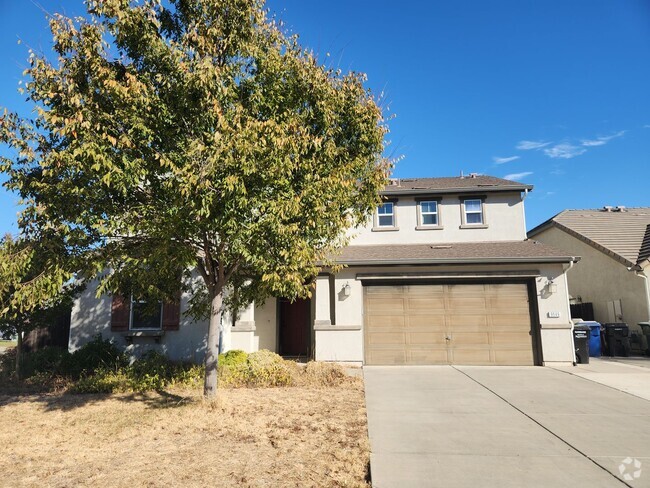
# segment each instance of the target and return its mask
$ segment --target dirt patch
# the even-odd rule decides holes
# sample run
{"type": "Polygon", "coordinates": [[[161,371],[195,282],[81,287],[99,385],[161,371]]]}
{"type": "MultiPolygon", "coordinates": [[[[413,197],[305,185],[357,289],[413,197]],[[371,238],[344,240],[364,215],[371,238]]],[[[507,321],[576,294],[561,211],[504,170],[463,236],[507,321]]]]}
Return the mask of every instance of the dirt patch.
{"type": "Polygon", "coordinates": [[[3,461],[3,483],[7,486],[105,486],[109,487],[158,486],[207,486],[286,487],[327,486],[364,487],[369,455],[365,406],[361,380],[329,388],[221,389],[219,398],[213,402],[205,402],[197,391],[178,391],[144,394],[102,395],[38,394],[17,396],[0,394],[0,407],[3,423],[11,428],[0,430],[0,457],[3,461]]]}

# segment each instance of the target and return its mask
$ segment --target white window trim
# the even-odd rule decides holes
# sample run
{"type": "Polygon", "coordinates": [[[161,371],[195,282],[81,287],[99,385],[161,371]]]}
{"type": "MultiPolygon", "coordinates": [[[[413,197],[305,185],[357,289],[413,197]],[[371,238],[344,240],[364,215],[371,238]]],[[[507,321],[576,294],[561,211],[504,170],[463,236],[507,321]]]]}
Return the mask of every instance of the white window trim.
{"type": "Polygon", "coordinates": [[[465,229],[470,228],[476,229],[487,228],[486,217],[485,201],[483,197],[471,197],[467,198],[463,198],[461,207],[462,221],[461,229],[465,229]],[[466,202],[474,202],[477,201],[480,203],[481,211],[468,211],[466,207],[466,202]],[[469,223],[467,219],[468,214],[481,214],[481,223],[469,223]]]}
{"type": "Polygon", "coordinates": [[[440,208],[440,201],[435,199],[431,199],[427,200],[417,200],[418,224],[415,230],[425,230],[442,229],[441,221],[440,208]],[[435,203],[436,207],[436,212],[422,212],[422,203],[435,203]],[[424,215],[436,215],[436,224],[424,224],[424,215]]]}
{"type": "Polygon", "coordinates": [[[133,295],[131,295],[130,307],[129,314],[129,331],[158,331],[163,330],[163,304],[164,303],[160,302],[160,323],[158,328],[133,328],[133,316],[134,310],[133,303],[147,303],[143,300],[134,300],[133,295]]]}

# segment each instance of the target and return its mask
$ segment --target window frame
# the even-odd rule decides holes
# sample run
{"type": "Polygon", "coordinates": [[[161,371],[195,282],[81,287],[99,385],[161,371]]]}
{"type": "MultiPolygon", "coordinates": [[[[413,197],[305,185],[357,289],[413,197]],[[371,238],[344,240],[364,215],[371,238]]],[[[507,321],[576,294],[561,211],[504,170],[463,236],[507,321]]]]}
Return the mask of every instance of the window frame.
{"type": "Polygon", "coordinates": [[[443,229],[441,211],[441,197],[425,197],[416,199],[417,213],[417,225],[416,230],[439,230],[443,229]],[[426,212],[427,215],[436,214],[436,224],[425,224],[423,216],[426,215],[422,211],[422,204],[435,202],[436,206],[436,213],[426,212]]]}
{"type": "Polygon", "coordinates": [[[137,328],[133,326],[134,310],[134,304],[138,304],[147,303],[147,300],[140,300],[134,299],[133,295],[131,295],[129,315],[129,331],[163,331],[163,309],[164,303],[161,301],[159,302],[160,314],[159,324],[157,328],[147,327],[137,327],[137,328]]]}
{"type": "Polygon", "coordinates": [[[465,229],[470,228],[475,229],[488,228],[486,213],[486,207],[485,203],[486,197],[483,195],[472,195],[470,196],[464,196],[460,197],[461,201],[461,229],[465,229]],[[474,202],[477,201],[480,203],[480,211],[467,211],[467,202],[474,202]],[[481,223],[472,223],[468,222],[468,214],[472,214],[474,215],[479,214],[481,217],[481,223]]]}
{"type": "Polygon", "coordinates": [[[397,199],[384,199],[382,203],[375,210],[373,220],[373,231],[395,231],[399,230],[397,223],[397,199]],[[380,225],[380,216],[385,216],[388,215],[392,215],[392,225],[380,225]],[[391,214],[383,214],[379,214],[379,209],[387,204],[392,204],[392,210],[391,214]]]}

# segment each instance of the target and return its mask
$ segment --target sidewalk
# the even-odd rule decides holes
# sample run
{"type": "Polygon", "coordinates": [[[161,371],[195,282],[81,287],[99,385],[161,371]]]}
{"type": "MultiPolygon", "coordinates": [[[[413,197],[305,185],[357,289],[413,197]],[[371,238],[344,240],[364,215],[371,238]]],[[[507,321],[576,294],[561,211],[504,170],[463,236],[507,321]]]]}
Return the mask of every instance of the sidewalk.
{"type": "Polygon", "coordinates": [[[590,364],[578,364],[577,366],[559,367],[554,367],[554,369],[580,377],[615,389],[638,397],[646,400],[650,400],[650,359],[646,363],[644,359],[615,358],[611,359],[607,358],[590,358],[590,364]],[[643,366],[635,364],[640,361],[643,366]]]}

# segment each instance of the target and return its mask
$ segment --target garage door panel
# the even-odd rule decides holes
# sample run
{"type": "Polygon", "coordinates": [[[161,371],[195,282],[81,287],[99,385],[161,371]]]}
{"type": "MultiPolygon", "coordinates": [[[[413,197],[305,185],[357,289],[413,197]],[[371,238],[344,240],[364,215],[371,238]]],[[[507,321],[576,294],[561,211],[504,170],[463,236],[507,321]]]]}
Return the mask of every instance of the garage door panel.
{"type": "Polygon", "coordinates": [[[496,284],[452,284],[385,286],[365,286],[365,355],[367,364],[473,364],[532,365],[534,360],[532,347],[531,324],[527,284],[500,283],[496,284]]]}
{"type": "Polygon", "coordinates": [[[490,334],[486,331],[482,332],[472,333],[463,333],[453,332],[451,336],[451,340],[455,346],[472,345],[486,345],[490,344],[490,334]]]}
{"type": "Polygon", "coordinates": [[[435,296],[444,297],[444,285],[407,285],[403,287],[403,292],[410,296],[414,296],[437,297],[435,296]]]}
{"type": "Polygon", "coordinates": [[[409,350],[408,355],[408,364],[418,365],[437,364],[447,364],[449,361],[447,347],[443,349],[430,349],[426,350],[414,349],[409,350]]]}
{"type": "Polygon", "coordinates": [[[512,328],[518,329],[527,328],[529,331],[530,321],[530,316],[527,310],[526,313],[512,314],[491,314],[491,323],[493,328],[514,329],[512,328]]]}
{"type": "Polygon", "coordinates": [[[444,312],[445,308],[445,302],[444,297],[434,297],[426,298],[428,297],[416,298],[408,298],[406,302],[407,307],[410,313],[426,313],[432,311],[439,311],[444,312]]]}
{"type": "Polygon", "coordinates": [[[470,313],[473,313],[479,310],[486,310],[488,306],[487,299],[484,297],[449,297],[447,305],[447,309],[451,309],[456,311],[459,313],[466,311],[470,313]]]}
{"type": "Polygon", "coordinates": [[[406,338],[404,333],[398,332],[376,332],[371,335],[369,342],[370,346],[377,345],[399,345],[401,346],[406,343],[406,338]]]}
{"type": "Polygon", "coordinates": [[[447,286],[447,293],[450,297],[465,296],[483,296],[485,293],[486,285],[480,284],[451,284],[447,286]]]}
{"type": "Polygon", "coordinates": [[[420,332],[416,332],[412,333],[406,333],[406,344],[407,348],[413,347],[418,347],[425,348],[429,345],[446,345],[446,337],[444,332],[440,333],[420,332]]]}
{"type": "Polygon", "coordinates": [[[425,327],[435,329],[445,329],[446,325],[445,314],[431,315],[427,315],[423,314],[421,315],[411,315],[407,316],[406,323],[408,327],[425,327]]]}
{"type": "Polygon", "coordinates": [[[533,355],[531,349],[525,350],[494,350],[495,358],[495,363],[501,365],[510,365],[515,366],[525,364],[533,364],[533,355]]]}
{"type": "Polygon", "coordinates": [[[466,347],[467,348],[452,348],[450,356],[452,364],[492,364],[490,349],[484,348],[478,349],[466,347]]]}
{"type": "Polygon", "coordinates": [[[403,312],[405,309],[405,299],[400,298],[398,299],[390,298],[386,297],[381,299],[375,298],[369,301],[369,310],[373,314],[381,313],[386,312],[403,312]]]}
{"type": "Polygon", "coordinates": [[[492,343],[496,345],[514,345],[529,346],[531,342],[530,335],[528,332],[493,332],[491,335],[492,339],[492,343]]]}
{"type": "Polygon", "coordinates": [[[407,364],[407,360],[406,351],[403,349],[388,349],[384,350],[376,349],[368,353],[367,354],[367,363],[371,364],[394,365],[400,365],[407,364]]]}
{"type": "Polygon", "coordinates": [[[405,327],[408,317],[403,314],[398,315],[388,314],[374,314],[369,316],[367,320],[369,326],[374,327],[405,327]]]}
{"type": "Polygon", "coordinates": [[[457,330],[484,330],[488,325],[488,317],[485,315],[458,315],[454,313],[447,316],[447,323],[450,329],[457,330]]]}

